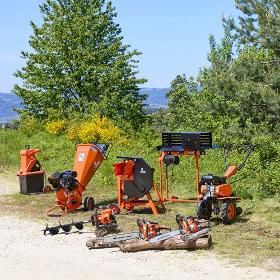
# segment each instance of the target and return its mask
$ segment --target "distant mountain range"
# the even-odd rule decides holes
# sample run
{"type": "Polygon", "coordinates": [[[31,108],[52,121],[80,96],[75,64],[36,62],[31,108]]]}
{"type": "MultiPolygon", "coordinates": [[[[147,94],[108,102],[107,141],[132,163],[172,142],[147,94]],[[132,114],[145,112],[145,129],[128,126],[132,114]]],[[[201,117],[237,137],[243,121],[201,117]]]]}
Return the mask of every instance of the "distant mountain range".
{"type": "Polygon", "coordinates": [[[17,113],[13,111],[13,108],[17,108],[22,106],[20,105],[21,99],[17,96],[11,93],[0,93],[0,122],[8,122],[13,119],[17,117],[17,113]]]}
{"type": "MultiPolygon", "coordinates": [[[[8,122],[13,119],[17,118],[17,113],[13,111],[13,108],[18,108],[22,106],[20,104],[21,100],[17,95],[10,93],[1,93],[0,91],[0,122],[3,123],[8,122]]],[[[167,107],[167,103],[166,94],[169,90],[169,88],[142,88],[139,93],[144,93],[148,94],[148,99],[144,102],[152,109],[163,108],[167,107]]]]}

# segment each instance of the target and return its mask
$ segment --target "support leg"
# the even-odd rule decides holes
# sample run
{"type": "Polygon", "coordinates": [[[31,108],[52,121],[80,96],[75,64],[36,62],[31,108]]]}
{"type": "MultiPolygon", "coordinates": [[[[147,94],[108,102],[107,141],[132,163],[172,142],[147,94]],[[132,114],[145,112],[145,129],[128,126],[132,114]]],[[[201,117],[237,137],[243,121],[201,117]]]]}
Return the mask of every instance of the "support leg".
{"type": "Polygon", "coordinates": [[[154,215],[157,216],[158,216],[158,211],[154,202],[152,199],[152,198],[149,192],[147,192],[146,196],[147,196],[149,203],[150,208],[151,208],[154,215]]]}

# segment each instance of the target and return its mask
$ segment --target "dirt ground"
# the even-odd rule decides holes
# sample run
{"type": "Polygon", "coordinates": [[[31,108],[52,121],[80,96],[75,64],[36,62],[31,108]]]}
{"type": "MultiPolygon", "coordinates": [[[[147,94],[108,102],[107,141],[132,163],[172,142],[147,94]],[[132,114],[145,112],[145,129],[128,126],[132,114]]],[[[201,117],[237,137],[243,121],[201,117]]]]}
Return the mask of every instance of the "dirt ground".
{"type": "MultiPolygon", "coordinates": [[[[32,221],[15,218],[11,212],[9,217],[0,217],[0,269],[1,279],[9,280],[56,279],[90,279],[95,280],[112,279],[116,280],[131,279],[195,279],[222,280],[229,279],[233,280],[250,279],[280,279],[280,273],[252,267],[240,267],[228,260],[223,259],[212,251],[200,251],[196,252],[186,251],[150,251],[135,253],[121,253],[118,248],[90,250],[85,245],[87,240],[94,236],[87,228],[81,232],[75,231],[69,234],[61,234],[54,236],[48,235],[44,236],[42,232],[43,226],[32,221]]],[[[19,190],[14,181],[9,181],[7,177],[0,176],[0,195],[19,190]]]]}

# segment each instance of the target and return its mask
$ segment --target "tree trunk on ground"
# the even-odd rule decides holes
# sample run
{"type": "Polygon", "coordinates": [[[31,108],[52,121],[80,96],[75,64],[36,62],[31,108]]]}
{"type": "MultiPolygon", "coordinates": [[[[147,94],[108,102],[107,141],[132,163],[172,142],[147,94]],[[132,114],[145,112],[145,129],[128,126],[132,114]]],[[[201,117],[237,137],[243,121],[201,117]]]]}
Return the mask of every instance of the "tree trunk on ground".
{"type": "Polygon", "coordinates": [[[185,240],[184,236],[180,235],[179,235],[163,241],[162,241],[158,243],[149,243],[149,241],[138,239],[129,240],[123,243],[119,244],[120,250],[123,252],[132,252],[148,250],[161,250],[188,249],[209,249],[212,243],[212,239],[210,235],[196,239],[191,239],[185,240]]]}
{"type": "Polygon", "coordinates": [[[116,242],[107,244],[103,242],[103,238],[98,237],[87,241],[86,246],[90,249],[120,247],[121,252],[133,252],[147,250],[162,250],[166,249],[170,250],[177,249],[209,249],[212,244],[212,239],[210,234],[202,237],[194,238],[188,238],[183,235],[179,235],[163,241],[156,243],[150,244],[149,241],[144,240],[140,239],[134,239],[128,240],[124,242],[116,242]]]}

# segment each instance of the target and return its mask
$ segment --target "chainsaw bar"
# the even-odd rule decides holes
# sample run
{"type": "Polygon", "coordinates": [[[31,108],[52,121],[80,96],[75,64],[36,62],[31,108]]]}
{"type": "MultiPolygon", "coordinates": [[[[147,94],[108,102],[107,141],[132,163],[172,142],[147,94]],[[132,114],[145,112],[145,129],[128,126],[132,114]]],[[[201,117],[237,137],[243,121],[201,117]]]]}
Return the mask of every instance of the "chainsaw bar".
{"type": "Polygon", "coordinates": [[[117,242],[124,241],[137,238],[140,238],[140,236],[139,232],[132,232],[130,233],[118,234],[114,235],[110,235],[103,237],[103,244],[108,244],[117,242]]]}
{"type": "MultiPolygon", "coordinates": [[[[175,236],[182,234],[182,231],[180,230],[174,230],[167,233],[163,234],[160,235],[150,239],[149,242],[151,244],[166,240],[175,236]]],[[[195,233],[185,234],[183,234],[184,238],[185,242],[186,241],[201,237],[205,235],[209,234],[209,228],[204,228],[195,233]]]]}
{"type": "Polygon", "coordinates": [[[170,238],[181,234],[181,230],[175,230],[162,234],[159,235],[150,239],[149,242],[151,244],[156,243],[161,241],[166,240],[170,238]]]}

